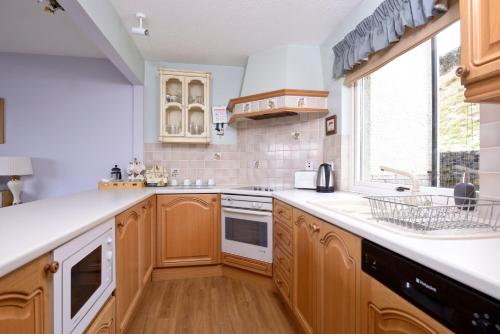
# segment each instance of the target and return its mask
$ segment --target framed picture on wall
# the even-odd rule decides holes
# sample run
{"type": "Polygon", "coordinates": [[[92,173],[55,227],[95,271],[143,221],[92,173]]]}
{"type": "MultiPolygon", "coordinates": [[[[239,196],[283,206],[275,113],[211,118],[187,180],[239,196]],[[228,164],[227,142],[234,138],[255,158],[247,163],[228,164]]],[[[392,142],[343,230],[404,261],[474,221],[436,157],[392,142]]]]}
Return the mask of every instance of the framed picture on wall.
{"type": "Polygon", "coordinates": [[[331,116],[330,116],[325,119],[325,125],[326,135],[332,135],[337,133],[337,116],[335,115],[331,116]]]}
{"type": "Polygon", "coordinates": [[[4,111],[4,99],[2,98],[0,98],[0,144],[4,144],[5,142],[5,130],[4,111]]]}

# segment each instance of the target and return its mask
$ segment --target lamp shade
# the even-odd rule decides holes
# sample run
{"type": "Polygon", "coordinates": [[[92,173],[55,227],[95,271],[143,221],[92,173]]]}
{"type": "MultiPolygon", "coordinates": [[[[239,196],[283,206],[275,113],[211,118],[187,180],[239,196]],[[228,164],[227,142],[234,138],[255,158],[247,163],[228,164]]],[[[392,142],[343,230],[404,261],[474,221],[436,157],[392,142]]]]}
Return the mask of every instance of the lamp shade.
{"type": "Polygon", "coordinates": [[[29,175],[33,174],[33,171],[30,157],[26,157],[0,156],[0,176],[16,176],[29,175]]]}

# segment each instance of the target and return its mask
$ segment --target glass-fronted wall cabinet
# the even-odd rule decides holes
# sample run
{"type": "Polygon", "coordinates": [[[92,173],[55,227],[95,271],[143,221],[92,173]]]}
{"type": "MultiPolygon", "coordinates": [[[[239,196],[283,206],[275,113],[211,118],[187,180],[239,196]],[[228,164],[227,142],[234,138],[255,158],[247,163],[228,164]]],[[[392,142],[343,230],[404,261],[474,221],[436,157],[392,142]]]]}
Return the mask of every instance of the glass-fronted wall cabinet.
{"type": "Polygon", "coordinates": [[[210,73],[202,72],[195,72],[179,71],[160,69],[160,130],[159,141],[171,143],[210,143],[210,73]]]}

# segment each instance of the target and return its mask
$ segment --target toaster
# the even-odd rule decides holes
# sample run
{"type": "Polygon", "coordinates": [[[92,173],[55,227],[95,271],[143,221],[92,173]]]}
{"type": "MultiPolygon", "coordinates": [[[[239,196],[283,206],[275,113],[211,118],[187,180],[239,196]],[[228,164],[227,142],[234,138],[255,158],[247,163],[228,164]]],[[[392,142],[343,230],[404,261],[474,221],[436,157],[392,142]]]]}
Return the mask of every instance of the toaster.
{"type": "Polygon", "coordinates": [[[298,189],[316,189],[317,171],[311,171],[307,170],[309,171],[299,171],[295,172],[294,183],[294,187],[298,189]]]}

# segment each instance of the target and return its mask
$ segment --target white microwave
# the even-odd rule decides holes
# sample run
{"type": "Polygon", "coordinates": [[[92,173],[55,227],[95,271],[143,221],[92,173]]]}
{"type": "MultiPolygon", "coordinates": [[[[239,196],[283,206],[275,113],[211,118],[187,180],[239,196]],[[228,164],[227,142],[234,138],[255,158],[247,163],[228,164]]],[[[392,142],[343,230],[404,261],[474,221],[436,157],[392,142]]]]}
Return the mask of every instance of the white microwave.
{"type": "Polygon", "coordinates": [[[59,263],[59,269],[54,275],[53,334],[81,333],[86,329],[115,289],[115,220],[111,219],[56,249],[53,254],[54,260],[59,263]]]}

